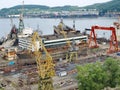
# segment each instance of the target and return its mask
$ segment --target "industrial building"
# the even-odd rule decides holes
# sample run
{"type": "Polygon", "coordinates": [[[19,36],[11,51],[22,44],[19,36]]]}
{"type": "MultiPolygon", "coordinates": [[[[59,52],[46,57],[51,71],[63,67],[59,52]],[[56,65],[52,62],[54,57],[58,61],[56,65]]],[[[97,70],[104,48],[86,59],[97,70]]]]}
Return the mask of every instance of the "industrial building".
{"type": "MultiPolygon", "coordinates": [[[[76,44],[82,43],[80,42],[83,41],[87,42],[88,38],[88,36],[84,35],[80,36],[78,36],[66,38],[57,39],[53,40],[45,40],[45,38],[43,38],[43,42],[46,48],[55,47],[59,46],[64,45],[68,42],[65,41],[69,40],[70,42],[75,41],[75,45],[76,44]]],[[[31,38],[29,37],[23,37],[19,38],[19,44],[18,42],[20,48],[21,47],[23,49],[30,49],[31,44],[30,46],[31,42],[31,38]]],[[[36,40],[37,45],[38,43],[37,47],[41,47],[41,45],[39,45],[39,44],[36,40]]]]}

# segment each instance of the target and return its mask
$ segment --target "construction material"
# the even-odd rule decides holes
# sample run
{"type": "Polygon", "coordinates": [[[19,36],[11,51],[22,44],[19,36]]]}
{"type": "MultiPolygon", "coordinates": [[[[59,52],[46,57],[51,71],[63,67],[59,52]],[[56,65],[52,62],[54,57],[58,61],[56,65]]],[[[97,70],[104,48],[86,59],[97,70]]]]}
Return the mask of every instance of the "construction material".
{"type": "Polygon", "coordinates": [[[5,53],[4,58],[8,60],[13,60],[17,59],[17,54],[16,56],[17,48],[8,48],[5,53]]]}
{"type": "Polygon", "coordinates": [[[65,71],[61,71],[63,72],[59,72],[58,75],[62,77],[62,76],[66,76],[67,74],[67,72],[65,71]]]}

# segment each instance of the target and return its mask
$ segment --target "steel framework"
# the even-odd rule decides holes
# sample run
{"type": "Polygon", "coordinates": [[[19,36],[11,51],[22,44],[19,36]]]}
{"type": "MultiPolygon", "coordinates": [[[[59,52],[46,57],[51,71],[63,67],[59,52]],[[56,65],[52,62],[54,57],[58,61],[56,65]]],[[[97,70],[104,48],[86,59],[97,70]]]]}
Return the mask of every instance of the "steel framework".
{"type": "Polygon", "coordinates": [[[37,64],[38,73],[39,77],[39,84],[38,82],[39,85],[38,90],[53,90],[52,77],[53,75],[54,77],[55,73],[53,61],[51,56],[47,51],[42,41],[42,40],[37,32],[34,32],[32,38],[32,46],[34,49],[33,54],[35,57],[37,64]],[[38,41],[40,46],[42,47],[38,48],[36,41],[38,41]]]}
{"type": "Polygon", "coordinates": [[[118,50],[118,43],[116,35],[116,31],[114,27],[106,27],[96,26],[92,26],[90,36],[89,43],[88,41],[89,45],[90,48],[95,48],[99,47],[97,43],[95,32],[95,30],[107,30],[112,31],[112,34],[110,38],[110,46],[107,52],[107,53],[111,53],[119,51],[118,50]],[[92,45],[92,40],[94,42],[92,45]]]}

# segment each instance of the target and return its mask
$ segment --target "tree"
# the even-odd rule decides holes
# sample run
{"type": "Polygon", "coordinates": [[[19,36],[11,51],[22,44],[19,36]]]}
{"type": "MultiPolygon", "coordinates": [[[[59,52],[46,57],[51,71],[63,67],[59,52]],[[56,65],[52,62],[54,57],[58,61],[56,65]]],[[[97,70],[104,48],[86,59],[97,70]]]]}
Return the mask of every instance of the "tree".
{"type": "Polygon", "coordinates": [[[88,64],[77,66],[78,74],[77,73],[78,86],[79,90],[100,90],[105,88],[106,87],[117,87],[115,86],[120,85],[120,65],[119,61],[111,58],[107,58],[103,64],[102,64],[99,62],[94,63],[90,64],[88,64]]]}
{"type": "Polygon", "coordinates": [[[106,77],[107,79],[106,72],[105,73],[101,67],[101,65],[98,61],[97,63],[89,64],[87,64],[83,66],[77,66],[78,73],[77,77],[79,90],[99,90],[103,89],[106,82],[106,78],[105,80],[106,77]]]}
{"type": "Polygon", "coordinates": [[[112,58],[107,58],[104,64],[103,65],[103,70],[107,72],[106,73],[108,78],[106,85],[107,86],[112,87],[116,87],[116,85],[120,85],[120,61],[118,60],[116,60],[112,58]]]}

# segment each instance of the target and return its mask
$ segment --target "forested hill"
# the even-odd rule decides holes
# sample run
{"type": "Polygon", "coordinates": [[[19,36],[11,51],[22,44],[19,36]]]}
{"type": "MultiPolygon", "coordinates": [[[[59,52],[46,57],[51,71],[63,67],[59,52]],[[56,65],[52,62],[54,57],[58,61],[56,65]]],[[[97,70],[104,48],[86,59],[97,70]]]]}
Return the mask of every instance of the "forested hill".
{"type": "Polygon", "coordinates": [[[91,5],[84,7],[85,8],[90,9],[91,8],[92,9],[96,9],[100,11],[106,12],[107,11],[119,11],[120,13],[120,0],[111,0],[111,1],[104,3],[99,3],[91,5]]]}
{"type": "MultiPolygon", "coordinates": [[[[24,5],[24,14],[28,14],[35,13],[33,14],[40,13],[38,14],[43,13],[47,11],[50,12],[55,12],[55,11],[59,12],[64,11],[74,11],[78,10],[82,8],[91,9],[96,9],[100,11],[100,12],[113,11],[119,11],[120,13],[120,0],[111,0],[111,1],[103,3],[98,3],[96,4],[83,7],[73,6],[68,5],[64,6],[51,7],[42,5],[24,5]]],[[[19,5],[9,8],[4,8],[0,10],[0,16],[3,16],[15,14],[19,14],[21,12],[22,6],[23,5],[19,5]]]]}

